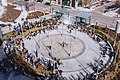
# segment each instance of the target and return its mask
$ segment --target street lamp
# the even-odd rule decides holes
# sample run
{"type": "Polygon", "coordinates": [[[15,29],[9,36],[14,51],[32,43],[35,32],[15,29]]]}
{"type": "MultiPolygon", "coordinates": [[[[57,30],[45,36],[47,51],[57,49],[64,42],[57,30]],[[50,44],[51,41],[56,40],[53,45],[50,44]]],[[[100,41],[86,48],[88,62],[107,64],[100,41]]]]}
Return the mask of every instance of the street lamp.
{"type": "Polygon", "coordinates": [[[97,68],[96,79],[98,79],[99,72],[99,68],[101,64],[100,65],[101,54],[98,60],[97,65],[98,67],[97,68]]]}
{"type": "Polygon", "coordinates": [[[52,53],[52,38],[51,40],[51,55],[52,53]]]}
{"type": "Polygon", "coordinates": [[[116,24],[115,35],[114,46],[116,46],[116,41],[118,36],[117,35],[118,27],[119,23],[118,20],[116,24]]]}
{"type": "MultiPolygon", "coordinates": [[[[71,55],[71,51],[72,47],[71,49],[72,43],[71,36],[70,38],[70,51],[69,56],[71,55]]],[[[71,34],[70,33],[70,35],[71,35],[71,34]]]]}
{"type": "Polygon", "coordinates": [[[76,30],[78,25],[77,24],[77,18],[76,16],[76,20],[75,31],[75,40],[76,38],[77,33],[76,30]]]}
{"type": "Polygon", "coordinates": [[[3,41],[2,33],[1,26],[0,29],[0,37],[3,41]]]}
{"type": "Polygon", "coordinates": [[[34,10],[35,12],[35,1],[33,1],[34,10]]]}

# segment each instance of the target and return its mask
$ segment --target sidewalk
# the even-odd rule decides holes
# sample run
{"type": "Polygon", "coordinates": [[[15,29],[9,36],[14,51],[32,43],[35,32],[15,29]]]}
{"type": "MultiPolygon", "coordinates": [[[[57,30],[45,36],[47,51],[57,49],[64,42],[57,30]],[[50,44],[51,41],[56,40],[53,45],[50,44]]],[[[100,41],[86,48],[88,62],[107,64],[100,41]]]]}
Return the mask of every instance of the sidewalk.
{"type": "Polygon", "coordinates": [[[22,23],[21,19],[24,18],[25,20],[28,14],[24,7],[22,5],[22,9],[23,9],[20,15],[15,21],[16,22],[21,24],[22,23]]]}

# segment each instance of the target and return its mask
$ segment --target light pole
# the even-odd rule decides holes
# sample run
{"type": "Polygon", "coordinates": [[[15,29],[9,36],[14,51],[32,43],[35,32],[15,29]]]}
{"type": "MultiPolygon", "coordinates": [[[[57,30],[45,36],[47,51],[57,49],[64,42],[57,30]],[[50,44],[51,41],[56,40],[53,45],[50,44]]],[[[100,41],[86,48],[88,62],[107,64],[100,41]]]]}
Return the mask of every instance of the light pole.
{"type": "Polygon", "coordinates": [[[60,35],[63,35],[63,23],[62,26],[62,34],[60,35]]]}
{"type": "Polygon", "coordinates": [[[41,41],[40,37],[42,36],[40,36],[41,32],[40,30],[39,35],[39,43],[41,41]]]}
{"type": "Polygon", "coordinates": [[[70,0],[70,7],[72,7],[72,0],[70,0]]]}
{"type": "Polygon", "coordinates": [[[95,29],[97,25],[97,22],[95,22],[94,28],[94,32],[95,34],[95,29]]]}
{"type": "Polygon", "coordinates": [[[20,23],[19,27],[20,26],[22,34],[22,38],[24,38],[23,26],[24,25],[20,25],[23,24],[24,21],[22,19],[20,23]]]}
{"type": "Polygon", "coordinates": [[[100,63],[99,59],[100,61],[101,56],[101,54],[99,58],[98,57],[97,67],[98,65],[96,75],[96,80],[98,79],[99,69],[100,63]]]}
{"type": "Polygon", "coordinates": [[[3,41],[2,33],[1,26],[0,29],[0,37],[3,41]]]}
{"type": "Polygon", "coordinates": [[[51,6],[52,0],[50,0],[50,13],[52,13],[52,4],[51,6]]]}
{"type": "Polygon", "coordinates": [[[108,34],[107,40],[108,39],[110,38],[110,28],[106,28],[108,29],[107,35],[108,34]]]}
{"type": "Polygon", "coordinates": [[[116,46],[116,40],[118,36],[117,35],[118,27],[119,23],[118,20],[116,24],[115,35],[114,46],[116,46]]]}
{"type": "Polygon", "coordinates": [[[71,40],[71,36],[70,38],[70,52],[69,57],[71,54],[71,47],[72,43],[71,40]]]}
{"type": "Polygon", "coordinates": [[[49,31],[50,31],[48,27],[48,32],[47,36],[49,37],[49,31]]]}
{"type": "Polygon", "coordinates": [[[76,16],[76,21],[75,32],[75,38],[76,40],[77,31],[76,33],[77,25],[77,18],[76,16]]]}
{"type": "Polygon", "coordinates": [[[75,40],[76,38],[76,33],[77,35],[76,27],[78,26],[75,26],[75,40]]]}
{"type": "Polygon", "coordinates": [[[119,53],[120,47],[120,39],[118,42],[117,53],[119,53]]]}
{"type": "Polygon", "coordinates": [[[51,40],[51,55],[52,53],[52,38],[51,40]]]}

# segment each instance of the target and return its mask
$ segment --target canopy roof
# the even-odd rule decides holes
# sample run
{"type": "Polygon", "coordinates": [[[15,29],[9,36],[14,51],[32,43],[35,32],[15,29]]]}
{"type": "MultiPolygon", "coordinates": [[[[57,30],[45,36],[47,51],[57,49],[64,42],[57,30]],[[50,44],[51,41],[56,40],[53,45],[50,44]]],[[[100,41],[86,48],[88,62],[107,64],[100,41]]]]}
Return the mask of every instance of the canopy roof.
{"type": "Polygon", "coordinates": [[[61,20],[61,22],[67,25],[74,25],[75,20],[72,18],[68,17],[68,15],[63,15],[60,20],[61,20]]]}
{"type": "Polygon", "coordinates": [[[80,12],[75,16],[77,17],[87,19],[93,14],[89,12],[80,12]]]}
{"type": "Polygon", "coordinates": [[[59,9],[55,10],[55,12],[62,14],[68,14],[67,9],[65,8],[57,8],[59,9]]]}

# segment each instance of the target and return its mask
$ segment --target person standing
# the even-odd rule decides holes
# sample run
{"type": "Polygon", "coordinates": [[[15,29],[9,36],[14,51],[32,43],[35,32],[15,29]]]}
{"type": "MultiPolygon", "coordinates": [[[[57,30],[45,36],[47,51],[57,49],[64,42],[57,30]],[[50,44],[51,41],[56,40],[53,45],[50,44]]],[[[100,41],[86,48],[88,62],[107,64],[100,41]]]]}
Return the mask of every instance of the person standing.
{"type": "Polygon", "coordinates": [[[38,51],[37,50],[35,51],[36,57],[38,57],[38,51]]]}

